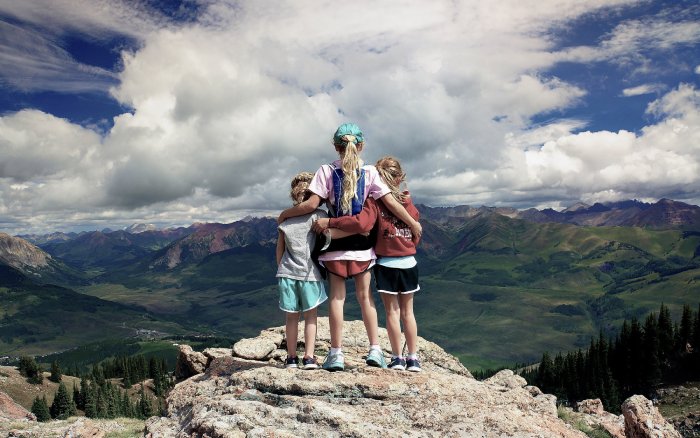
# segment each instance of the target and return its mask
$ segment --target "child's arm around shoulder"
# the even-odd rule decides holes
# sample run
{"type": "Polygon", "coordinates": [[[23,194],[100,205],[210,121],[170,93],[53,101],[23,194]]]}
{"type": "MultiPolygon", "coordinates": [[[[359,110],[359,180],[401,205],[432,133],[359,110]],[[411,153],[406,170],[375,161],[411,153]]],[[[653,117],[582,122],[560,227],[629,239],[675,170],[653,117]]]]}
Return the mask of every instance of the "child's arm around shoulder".
{"type": "Polygon", "coordinates": [[[413,202],[411,197],[407,190],[404,194],[405,196],[406,194],[406,201],[404,202],[404,206],[409,214],[417,221],[419,221],[420,216],[420,212],[419,211],[413,202]]]}
{"type": "Polygon", "coordinates": [[[378,207],[374,199],[368,198],[365,202],[361,212],[353,216],[346,216],[335,218],[322,218],[317,220],[314,224],[313,228],[317,233],[321,233],[330,228],[332,233],[332,238],[340,238],[349,236],[355,234],[366,234],[370,232],[376,223],[379,213],[378,207]]]}
{"type": "Polygon", "coordinates": [[[422,226],[407,210],[404,206],[395,199],[390,193],[380,198],[389,211],[409,226],[413,236],[414,242],[420,240],[422,233],[422,226]]]}
{"type": "Polygon", "coordinates": [[[306,201],[304,201],[297,205],[284,210],[279,216],[277,220],[278,224],[291,217],[302,216],[314,212],[319,206],[321,204],[322,198],[316,194],[312,194],[306,201]]]}

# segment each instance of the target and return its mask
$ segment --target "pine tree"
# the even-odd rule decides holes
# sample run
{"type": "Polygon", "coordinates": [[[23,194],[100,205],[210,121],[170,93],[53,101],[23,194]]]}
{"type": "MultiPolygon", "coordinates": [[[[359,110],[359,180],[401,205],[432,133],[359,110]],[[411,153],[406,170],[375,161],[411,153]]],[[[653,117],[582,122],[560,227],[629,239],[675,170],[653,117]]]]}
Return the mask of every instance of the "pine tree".
{"type": "Polygon", "coordinates": [[[164,402],[163,398],[158,398],[157,401],[157,411],[154,415],[161,416],[167,416],[167,411],[166,411],[164,402]]]}
{"type": "Polygon", "coordinates": [[[553,364],[553,393],[560,399],[565,396],[564,383],[564,358],[560,352],[555,357],[553,364]]]}
{"type": "Polygon", "coordinates": [[[107,418],[108,403],[106,398],[105,389],[105,385],[97,386],[96,408],[97,414],[95,415],[99,418],[107,418]]]}
{"type": "Polygon", "coordinates": [[[73,391],[72,398],[74,405],[75,403],[76,408],[79,408],[81,404],[80,403],[80,392],[77,385],[76,384],[74,380],[73,385],[73,391]]]}
{"type": "Polygon", "coordinates": [[[43,381],[43,371],[39,365],[35,362],[34,358],[28,356],[24,356],[20,358],[19,368],[20,374],[26,377],[28,382],[34,384],[41,384],[43,381]]]}
{"type": "Polygon", "coordinates": [[[692,311],[689,305],[684,305],[681,319],[679,335],[679,343],[678,348],[680,352],[685,352],[687,345],[691,340],[692,332],[693,331],[692,324],[693,323],[692,316],[692,311]]]}
{"type": "Polygon", "coordinates": [[[661,382],[661,370],[659,358],[659,340],[657,323],[655,313],[650,313],[645,320],[643,337],[644,347],[644,352],[646,357],[642,367],[642,384],[643,394],[649,396],[653,390],[661,382]]]}
{"type": "Polygon", "coordinates": [[[644,350],[644,345],[643,332],[637,319],[633,317],[630,327],[629,349],[630,351],[630,373],[629,377],[630,387],[630,393],[625,395],[624,397],[637,393],[637,394],[641,394],[645,393],[642,383],[644,380],[644,369],[643,369],[646,357],[644,350]]]}
{"type": "Polygon", "coordinates": [[[50,413],[52,418],[61,419],[66,419],[70,416],[75,414],[76,412],[75,404],[70,396],[64,383],[60,383],[59,387],[54,397],[53,403],[50,408],[50,413]]]}
{"type": "Polygon", "coordinates": [[[671,362],[674,354],[674,340],[673,325],[669,309],[662,303],[660,307],[658,321],[659,359],[662,375],[667,375],[672,365],[671,362]]]}
{"type": "Polygon", "coordinates": [[[153,414],[153,407],[151,402],[146,395],[143,384],[141,384],[140,396],[139,405],[139,416],[145,419],[151,417],[153,414]]]}
{"type": "Polygon", "coordinates": [[[691,344],[692,348],[692,372],[690,377],[694,379],[700,378],[700,305],[699,303],[697,312],[695,315],[693,326],[692,340],[691,344]]]}
{"type": "Polygon", "coordinates": [[[148,377],[155,380],[157,375],[160,375],[160,368],[157,361],[155,357],[151,357],[149,360],[148,365],[148,377]]]}
{"type": "Polygon", "coordinates": [[[113,385],[108,382],[105,386],[105,390],[106,410],[106,418],[114,418],[118,416],[119,411],[121,404],[121,400],[116,399],[116,390],[113,385]]]}
{"type": "Polygon", "coordinates": [[[553,363],[549,354],[546,351],[543,355],[538,368],[537,379],[537,384],[543,391],[551,393],[552,390],[554,377],[553,372],[553,363]]]}
{"type": "Polygon", "coordinates": [[[101,366],[98,364],[94,364],[92,370],[92,376],[93,380],[98,386],[102,386],[105,382],[105,376],[101,366]]]}
{"type": "Polygon", "coordinates": [[[133,382],[128,367],[126,367],[124,371],[123,379],[122,380],[122,384],[125,389],[128,389],[132,386],[133,382]]]}
{"type": "Polygon", "coordinates": [[[132,405],[127,391],[124,391],[122,395],[121,406],[121,411],[123,416],[126,417],[135,417],[132,405]]]}
{"type": "Polygon", "coordinates": [[[19,361],[18,370],[23,377],[29,377],[29,370],[35,368],[36,368],[36,364],[33,358],[28,356],[22,356],[19,361]]]}
{"type": "Polygon", "coordinates": [[[80,390],[77,397],[74,396],[74,401],[78,409],[85,410],[85,403],[87,391],[89,390],[89,385],[86,375],[82,375],[80,382],[80,390]]]}
{"type": "Polygon", "coordinates": [[[97,401],[97,388],[95,384],[86,384],[81,386],[81,396],[83,399],[83,404],[86,417],[91,418],[98,418],[97,401]]]}
{"type": "Polygon", "coordinates": [[[47,402],[45,396],[41,399],[37,396],[34,400],[31,408],[31,412],[36,415],[37,421],[41,422],[45,422],[51,420],[51,416],[47,402]]]}
{"type": "Polygon", "coordinates": [[[588,392],[588,383],[585,378],[586,374],[586,359],[584,356],[583,352],[579,349],[576,354],[576,375],[579,376],[579,380],[578,395],[577,399],[583,399],[588,392]]]}
{"type": "Polygon", "coordinates": [[[58,361],[54,360],[51,365],[50,374],[49,380],[50,380],[56,383],[60,383],[62,379],[60,366],[59,365],[58,361]]]}

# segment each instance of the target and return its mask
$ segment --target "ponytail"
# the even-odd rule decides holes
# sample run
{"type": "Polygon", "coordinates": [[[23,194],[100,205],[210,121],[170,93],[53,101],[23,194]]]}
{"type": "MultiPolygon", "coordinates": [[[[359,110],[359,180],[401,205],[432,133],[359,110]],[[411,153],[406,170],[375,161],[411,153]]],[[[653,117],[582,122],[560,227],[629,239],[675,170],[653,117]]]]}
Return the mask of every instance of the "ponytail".
{"type": "Polygon", "coordinates": [[[386,156],[377,161],[375,166],[381,178],[389,188],[393,197],[401,203],[404,203],[406,199],[406,195],[402,192],[401,187],[405,179],[406,175],[403,171],[398,160],[390,156],[386,156]]]}
{"type": "Polygon", "coordinates": [[[335,142],[335,145],[338,149],[341,155],[341,166],[343,171],[342,190],[341,202],[340,203],[341,211],[348,212],[352,210],[352,200],[357,197],[357,192],[358,172],[362,166],[362,162],[359,157],[357,146],[357,138],[353,135],[343,135],[339,142],[335,142]]]}
{"type": "Polygon", "coordinates": [[[292,200],[294,205],[297,205],[302,202],[309,198],[311,194],[309,187],[311,181],[314,175],[309,172],[301,172],[295,176],[291,182],[290,187],[291,185],[290,197],[292,200]]]}

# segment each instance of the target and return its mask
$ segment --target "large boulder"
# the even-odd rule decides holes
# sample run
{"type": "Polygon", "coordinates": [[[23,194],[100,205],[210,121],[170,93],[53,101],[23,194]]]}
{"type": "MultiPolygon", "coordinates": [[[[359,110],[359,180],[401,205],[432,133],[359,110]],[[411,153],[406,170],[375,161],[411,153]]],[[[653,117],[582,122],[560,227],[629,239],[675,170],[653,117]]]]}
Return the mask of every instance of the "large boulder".
{"type": "Polygon", "coordinates": [[[179,345],[179,351],[174,374],[177,379],[184,379],[204,372],[210,360],[207,356],[200,352],[195,352],[190,345],[181,344],[183,345],[179,345]]]}
{"type": "MultiPolygon", "coordinates": [[[[414,373],[366,367],[363,357],[367,350],[367,340],[361,320],[345,323],[344,349],[348,366],[344,372],[310,371],[284,368],[279,351],[285,349],[283,342],[275,343],[275,350],[259,360],[223,355],[213,358],[206,371],[177,384],[167,399],[167,417],[153,417],[146,422],[147,437],[180,437],[203,436],[217,437],[308,436],[340,437],[459,436],[472,437],[586,437],[556,417],[555,397],[526,389],[524,380],[505,371],[486,382],[479,382],[453,357],[436,345],[422,339],[419,343],[424,372],[414,373]]],[[[327,318],[319,318],[319,331],[316,351],[320,354],[327,352],[329,340],[327,318]]],[[[272,332],[283,334],[283,328],[267,330],[259,338],[261,344],[270,342],[272,332]]],[[[386,332],[381,330],[382,345],[388,346],[386,332]]]]}
{"type": "Polygon", "coordinates": [[[0,422],[5,421],[21,420],[32,421],[36,421],[36,416],[17,403],[8,395],[0,390],[0,422]]]}
{"type": "Polygon", "coordinates": [[[573,422],[583,423],[593,430],[602,429],[614,438],[625,438],[625,427],[623,415],[615,415],[604,410],[604,407],[600,399],[588,399],[580,401],[576,405],[576,412],[571,412],[573,422]]]}
{"type": "Polygon", "coordinates": [[[681,438],[680,433],[662,417],[657,408],[653,406],[652,402],[643,396],[639,395],[633,395],[622,404],[622,413],[624,417],[626,438],[681,438]]]}

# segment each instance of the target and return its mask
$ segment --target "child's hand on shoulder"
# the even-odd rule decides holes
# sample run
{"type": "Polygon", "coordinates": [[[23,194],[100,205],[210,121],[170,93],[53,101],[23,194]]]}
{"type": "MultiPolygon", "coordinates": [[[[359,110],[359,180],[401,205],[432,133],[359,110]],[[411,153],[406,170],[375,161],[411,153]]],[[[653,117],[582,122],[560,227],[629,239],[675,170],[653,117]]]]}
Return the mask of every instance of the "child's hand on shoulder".
{"type": "Polygon", "coordinates": [[[312,227],[313,231],[319,234],[323,233],[327,228],[328,230],[330,219],[328,218],[321,218],[319,219],[318,219],[314,222],[312,227]]]}
{"type": "Polygon", "coordinates": [[[421,239],[422,235],[422,226],[419,221],[414,221],[410,226],[412,234],[413,240],[415,242],[419,241],[421,239]]]}

